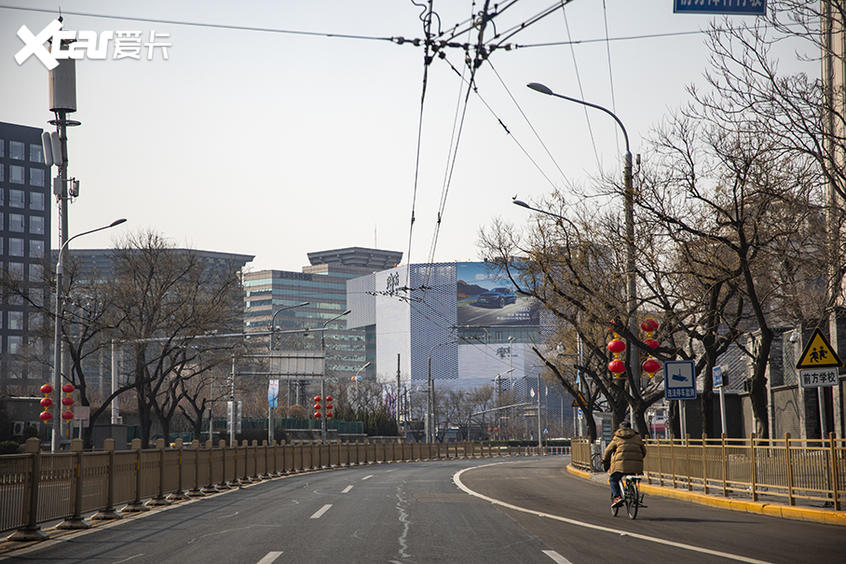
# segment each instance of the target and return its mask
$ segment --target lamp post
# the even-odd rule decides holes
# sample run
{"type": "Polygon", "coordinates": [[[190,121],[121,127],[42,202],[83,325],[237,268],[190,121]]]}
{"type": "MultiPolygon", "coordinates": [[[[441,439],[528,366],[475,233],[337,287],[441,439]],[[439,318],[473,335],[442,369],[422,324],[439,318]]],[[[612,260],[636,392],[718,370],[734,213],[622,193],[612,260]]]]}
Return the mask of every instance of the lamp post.
{"type": "MultiPolygon", "coordinates": [[[[323,360],[323,375],[320,381],[320,395],[323,401],[325,401],[325,388],[326,366],[325,335],[328,324],[349,314],[352,310],[348,309],[323,323],[321,335],[321,349],[323,360]]],[[[321,418],[321,443],[325,445],[326,441],[327,424],[325,412],[321,418]]]]}
{"type": "MultiPolygon", "coordinates": [[[[427,372],[427,399],[426,414],[424,422],[425,443],[429,443],[433,442],[433,438],[434,430],[433,426],[434,402],[434,385],[432,375],[432,355],[435,349],[441,346],[458,342],[454,340],[441,343],[437,343],[431,347],[428,355],[427,372]]],[[[468,429],[468,437],[469,435],[469,427],[468,429]]]]}
{"type": "MultiPolygon", "coordinates": [[[[273,361],[272,356],[273,344],[273,340],[275,332],[275,320],[277,315],[281,312],[309,305],[311,303],[307,301],[295,305],[283,307],[274,312],[271,319],[268,347],[268,359],[271,366],[271,373],[272,371],[272,365],[273,361]]],[[[274,430],[272,410],[270,398],[268,396],[268,443],[271,444],[274,439],[274,430]]],[[[268,376],[268,387],[270,384],[270,376],[268,376]]],[[[278,385],[276,390],[278,402],[278,385]]]]}
{"type": "MultiPolygon", "coordinates": [[[[633,337],[637,331],[637,324],[635,318],[637,305],[635,273],[634,228],[633,210],[634,206],[634,196],[632,176],[632,156],[627,132],[621,120],[611,111],[599,105],[556,93],[546,86],[539,83],[530,83],[526,85],[531,89],[541,93],[587,106],[601,111],[612,117],[620,128],[623,134],[626,150],[624,158],[624,205],[626,249],[626,270],[628,329],[633,337]]],[[[632,373],[630,377],[630,387],[634,389],[634,374],[637,364],[637,352],[636,347],[630,345],[627,349],[628,365],[632,373]]]]}
{"type": "MultiPolygon", "coordinates": [[[[69,243],[74,239],[96,232],[111,228],[126,222],[125,217],[114,221],[108,225],[83,232],[68,238],[61,246],[58,253],[56,271],[55,319],[54,338],[54,362],[53,387],[57,398],[61,385],[61,319],[63,315],[63,308],[64,298],[62,290],[63,258],[63,254],[69,243]]],[[[58,451],[61,432],[61,422],[57,412],[54,417],[52,428],[51,449],[53,453],[58,451]]],[[[61,404],[56,402],[57,406],[61,404]]]]}

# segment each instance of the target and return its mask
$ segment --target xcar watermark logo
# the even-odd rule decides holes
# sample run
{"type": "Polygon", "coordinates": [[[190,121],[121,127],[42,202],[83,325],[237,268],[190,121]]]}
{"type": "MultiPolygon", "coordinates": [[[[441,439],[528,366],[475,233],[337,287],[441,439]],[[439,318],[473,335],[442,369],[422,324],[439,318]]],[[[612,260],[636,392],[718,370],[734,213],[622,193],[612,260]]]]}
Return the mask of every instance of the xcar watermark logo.
{"type": "Polygon", "coordinates": [[[151,31],[146,40],[142,31],[82,31],[62,30],[62,21],[54,20],[37,34],[33,34],[26,25],[22,25],[16,33],[25,45],[15,55],[16,62],[20,65],[34,55],[49,70],[55,69],[61,59],[80,59],[103,60],[108,59],[111,45],[111,58],[115,60],[128,59],[141,60],[143,54],[147,60],[153,60],[155,51],[160,49],[163,60],[167,60],[169,56],[168,49],[173,45],[168,41],[170,34],[151,31]]]}

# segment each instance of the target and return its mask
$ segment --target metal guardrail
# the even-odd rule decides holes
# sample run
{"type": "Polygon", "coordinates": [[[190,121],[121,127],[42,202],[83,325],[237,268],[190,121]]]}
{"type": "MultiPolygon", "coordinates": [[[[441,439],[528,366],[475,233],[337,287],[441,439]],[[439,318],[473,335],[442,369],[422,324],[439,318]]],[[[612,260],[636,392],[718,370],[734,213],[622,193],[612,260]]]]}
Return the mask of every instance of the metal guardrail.
{"type": "Polygon", "coordinates": [[[437,443],[363,442],[322,444],[318,442],[298,441],[287,443],[247,442],[229,447],[221,440],[215,448],[211,441],[183,444],[179,438],[173,447],[165,448],[164,439],[158,439],[155,449],[140,449],[140,439],[134,439],[130,451],[114,451],[114,440],[106,439],[105,451],[83,452],[80,439],[73,440],[70,453],[41,453],[39,439],[33,438],[27,441],[24,453],[0,456],[0,531],[13,531],[8,540],[34,540],[46,538],[38,523],[64,519],[57,527],[64,529],[86,528],[90,526],[82,516],[97,512],[89,518],[95,520],[118,519],[122,514],[146,511],[150,506],[163,505],[188,497],[201,497],[244,484],[305,471],[378,463],[536,455],[550,453],[545,449],[493,445],[488,443],[437,443]]]}
{"type": "MultiPolygon", "coordinates": [[[[835,510],[841,510],[846,496],[846,439],[837,439],[831,434],[828,439],[792,439],[789,434],[782,439],[763,439],[755,437],[748,439],[709,438],[693,439],[646,439],[647,455],[644,461],[644,473],[650,483],[677,488],[694,489],[710,494],[750,496],[755,502],[763,494],[785,499],[788,505],[796,505],[797,500],[830,502],[835,510]]],[[[591,445],[586,438],[572,439],[572,465],[584,470],[591,470],[591,445]]]]}

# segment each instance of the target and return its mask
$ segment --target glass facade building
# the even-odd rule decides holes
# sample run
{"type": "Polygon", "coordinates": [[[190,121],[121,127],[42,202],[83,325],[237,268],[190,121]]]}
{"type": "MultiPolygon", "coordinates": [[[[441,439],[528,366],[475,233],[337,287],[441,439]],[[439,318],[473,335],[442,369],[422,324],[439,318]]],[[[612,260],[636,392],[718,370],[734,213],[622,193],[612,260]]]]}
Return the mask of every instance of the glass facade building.
{"type": "Polygon", "coordinates": [[[44,161],[41,140],[42,129],[9,123],[0,122],[0,271],[4,280],[0,316],[0,391],[5,395],[36,395],[40,385],[48,380],[50,372],[49,351],[49,324],[38,308],[49,296],[44,277],[45,262],[50,255],[50,172],[44,161]]]}

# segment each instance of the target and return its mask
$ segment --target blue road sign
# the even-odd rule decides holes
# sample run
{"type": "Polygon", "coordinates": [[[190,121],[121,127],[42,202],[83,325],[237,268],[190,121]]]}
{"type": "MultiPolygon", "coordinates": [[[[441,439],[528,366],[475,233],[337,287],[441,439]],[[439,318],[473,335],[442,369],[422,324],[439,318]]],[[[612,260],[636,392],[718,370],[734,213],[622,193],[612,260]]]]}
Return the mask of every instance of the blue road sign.
{"type": "Polygon", "coordinates": [[[674,0],[674,13],[683,13],[706,14],[716,15],[720,14],[731,15],[758,15],[762,16],[766,14],[766,0],[674,0]]]}
{"type": "Polygon", "coordinates": [[[664,361],[665,391],[665,398],[668,400],[690,400],[696,398],[695,377],[695,366],[693,360],[664,361]]]}
{"type": "Polygon", "coordinates": [[[721,367],[716,365],[712,370],[713,376],[713,387],[718,388],[723,386],[723,381],[721,367]]]}

